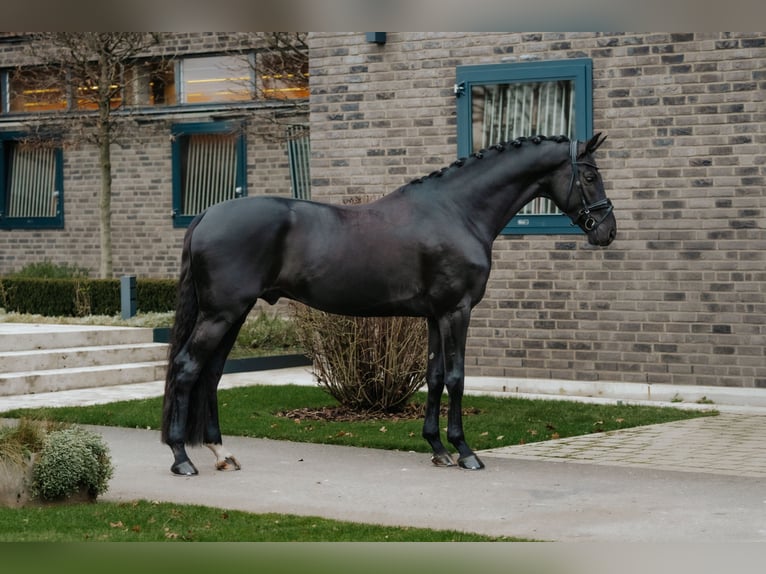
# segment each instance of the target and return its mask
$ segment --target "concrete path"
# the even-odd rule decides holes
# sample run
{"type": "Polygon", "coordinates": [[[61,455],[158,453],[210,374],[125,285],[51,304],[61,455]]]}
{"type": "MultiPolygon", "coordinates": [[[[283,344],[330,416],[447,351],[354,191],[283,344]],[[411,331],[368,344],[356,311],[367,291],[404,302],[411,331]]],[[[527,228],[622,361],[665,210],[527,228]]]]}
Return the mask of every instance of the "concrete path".
{"type": "MultiPolygon", "coordinates": [[[[762,464],[756,477],[739,476],[736,470],[701,472],[672,462],[683,458],[675,455],[659,463],[652,455],[642,462],[638,452],[630,466],[613,464],[607,454],[602,460],[594,456],[586,464],[505,452],[483,454],[487,469],[477,472],[432,467],[428,455],[233,437],[225,437],[225,443],[244,465],[239,472],[215,472],[212,454],[203,447],[190,452],[201,473],[193,478],[174,477],[167,471],[173,457],[154,431],[98,427],[110,447],[117,470],[104,500],[124,501],[138,498],[209,505],[252,512],[272,512],[319,516],[359,522],[439,528],[558,541],[725,542],[766,541],[766,469],[762,464]]],[[[674,422],[669,434],[681,437],[689,435],[674,422]]],[[[608,441],[617,448],[620,433],[612,433],[608,441]]],[[[752,432],[764,432],[764,421],[751,421],[759,424],[752,432]]],[[[727,421],[744,423],[735,415],[724,415],[727,421]]],[[[628,443],[636,441],[635,433],[625,433],[628,443]]]]}
{"type": "MultiPolygon", "coordinates": [[[[211,453],[206,448],[193,449],[191,454],[201,473],[195,478],[181,478],[170,475],[171,454],[155,430],[97,428],[109,444],[116,469],[105,500],[125,501],[137,498],[199,504],[256,512],[293,513],[372,523],[430,527],[558,541],[727,542],[766,541],[766,455],[762,446],[766,433],[766,418],[759,409],[730,407],[718,416],[499,449],[480,453],[488,468],[477,472],[432,467],[428,455],[233,437],[225,437],[225,443],[244,465],[240,472],[221,473],[213,470],[211,453]]],[[[0,398],[0,412],[15,407],[95,403],[162,394],[161,382],[110,388],[0,398]]],[[[225,375],[222,388],[254,384],[314,384],[305,369],[225,375]]]]}

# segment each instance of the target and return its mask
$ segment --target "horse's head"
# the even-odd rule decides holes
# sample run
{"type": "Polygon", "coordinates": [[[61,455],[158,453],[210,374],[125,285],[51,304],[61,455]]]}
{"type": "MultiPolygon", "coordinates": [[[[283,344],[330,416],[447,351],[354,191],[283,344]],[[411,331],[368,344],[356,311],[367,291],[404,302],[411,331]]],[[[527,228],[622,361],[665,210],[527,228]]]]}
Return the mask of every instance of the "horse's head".
{"type": "Polygon", "coordinates": [[[589,243],[601,246],[609,245],[616,237],[616,223],[611,202],[606,196],[601,176],[592,155],[607,137],[598,133],[582,146],[575,140],[570,143],[569,160],[565,167],[559,170],[554,177],[550,191],[552,199],[569,218],[587,234],[589,243]]]}

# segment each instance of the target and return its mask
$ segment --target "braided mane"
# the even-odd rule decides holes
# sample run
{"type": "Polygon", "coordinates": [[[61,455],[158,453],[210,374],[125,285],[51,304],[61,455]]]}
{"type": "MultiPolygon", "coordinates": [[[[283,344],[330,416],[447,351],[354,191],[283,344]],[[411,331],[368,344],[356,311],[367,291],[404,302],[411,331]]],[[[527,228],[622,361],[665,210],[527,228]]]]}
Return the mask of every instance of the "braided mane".
{"type": "Polygon", "coordinates": [[[531,142],[535,144],[539,144],[544,141],[549,140],[559,143],[570,142],[569,138],[563,135],[548,137],[541,135],[537,135],[531,138],[523,137],[519,137],[509,141],[496,144],[487,149],[483,149],[466,158],[466,157],[458,159],[448,166],[442,168],[422,177],[412,180],[409,184],[419,184],[423,183],[427,180],[443,176],[449,169],[462,167],[468,159],[482,159],[487,151],[493,150],[499,152],[503,152],[509,147],[516,148],[520,148],[527,142],[531,142]]]}

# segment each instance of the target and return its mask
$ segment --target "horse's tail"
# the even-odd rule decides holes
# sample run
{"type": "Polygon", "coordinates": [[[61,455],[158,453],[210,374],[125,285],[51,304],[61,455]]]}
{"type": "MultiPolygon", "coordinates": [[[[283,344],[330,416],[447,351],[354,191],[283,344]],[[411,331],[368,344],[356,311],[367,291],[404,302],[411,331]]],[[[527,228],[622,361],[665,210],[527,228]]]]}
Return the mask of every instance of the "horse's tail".
{"type": "MultiPolygon", "coordinates": [[[[197,319],[198,311],[197,294],[191,271],[191,241],[194,230],[202,218],[204,212],[192,221],[185,234],[182,251],[180,276],[177,291],[177,298],[174,322],[170,336],[163,406],[161,436],[163,442],[167,443],[171,423],[176,405],[176,397],[179,391],[176,380],[179,369],[176,359],[191,335],[197,319]]],[[[199,444],[202,440],[208,405],[207,394],[200,384],[195,384],[190,390],[187,420],[185,431],[185,441],[190,444],[199,444]]]]}

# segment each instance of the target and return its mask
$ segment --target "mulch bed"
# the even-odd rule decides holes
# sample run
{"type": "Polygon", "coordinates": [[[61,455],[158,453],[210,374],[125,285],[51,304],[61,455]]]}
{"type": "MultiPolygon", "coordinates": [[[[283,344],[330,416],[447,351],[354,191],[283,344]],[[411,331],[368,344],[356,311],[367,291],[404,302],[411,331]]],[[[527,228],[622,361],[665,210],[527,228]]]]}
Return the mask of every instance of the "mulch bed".
{"type": "MultiPolygon", "coordinates": [[[[359,411],[343,406],[337,406],[317,408],[302,408],[277,412],[277,416],[288,418],[294,420],[309,420],[335,422],[357,422],[377,420],[395,421],[423,419],[425,411],[425,405],[421,403],[412,403],[406,405],[402,411],[391,413],[379,411],[359,411]]],[[[481,413],[479,409],[472,407],[463,409],[463,416],[481,413]]],[[[446,417],[449,408],[445,405],[440,408],[440,416],[446,417]]]]}

